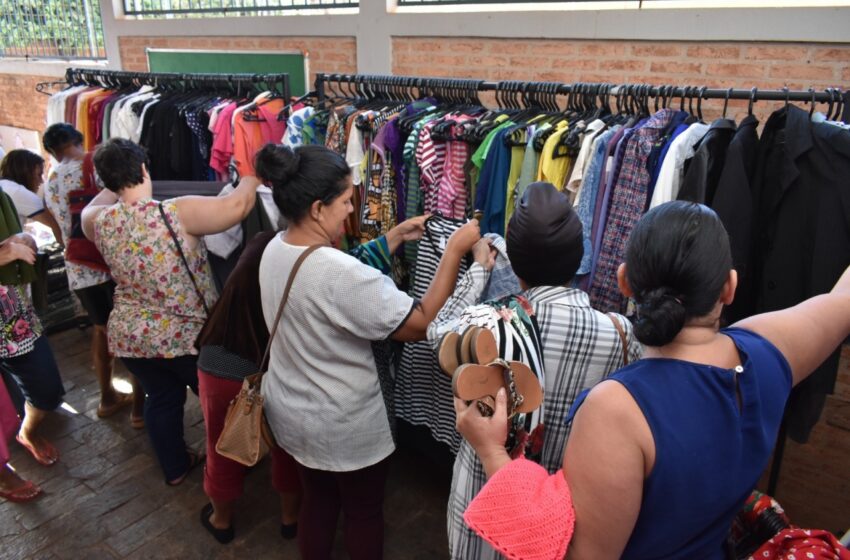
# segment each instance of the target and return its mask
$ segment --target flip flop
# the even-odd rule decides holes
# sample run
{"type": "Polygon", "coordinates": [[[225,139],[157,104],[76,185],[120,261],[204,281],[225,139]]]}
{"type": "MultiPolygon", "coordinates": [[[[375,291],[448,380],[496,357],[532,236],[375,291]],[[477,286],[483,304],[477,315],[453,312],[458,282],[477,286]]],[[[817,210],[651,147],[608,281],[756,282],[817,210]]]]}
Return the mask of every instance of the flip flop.
{"type": "Polygon", "coordinates": [[[46,456],[42,455],[36,450],[34,446],[24,441],[18,433],[15,439],[22,446],[29,451],[29,452],[38,463],[44,466],[51,466],[57,463],[59,459],[59,454],[57,449],[51,444],[44,439],[44,446],[50,449],[55,455],[57,459],[51,459],[46,456]]]}
{"type": "Polygon", "coordinates": [[[509,417],[517,413],[528,413],[537,409],[543,403],[543,389],[538,379],[527,365],[516,361],[509,362],[497,361],[488,365],[470,364],[462,365],[455,373],[453,377],[453,389],[455,396],[467,402],[494,399],[500,387],[508,390],[509,399],[511,394],[509,387],[512,374],[516,393],[518,397],[517,401],[509,404],[511,411],[509,417]]]}
{"type": "Polygon", "coordinates": [[[189,454],[190,461],[189,465],[185,473],[176,479],[170,480],[166,480],[166,484],[169,486],[178,486],[183,483],[188,476],[195,468],[204,463],[206,456],[202,453],[190,449],[186,449],[188,456],[189,454]]]}
{"type": "Polygon", "coordinates": [[[7,491],[0,491],[0,497],[8,501],[18,503],[25,503],[33,500],[42,494],[42,489],[31,481],[25,481],[24,485],[15,489],[7,491]]]}
{"type": "Polygon", "coordinates": [[[219,529],[213,526],[210,521],[211,516],[214,510],[212,504],[209,503],[203,507],[200,513],[200,520],[203,527],[221,544],[227,544],[235,538],[235,532],[232,525],[225,529],[219,529]]]}
{"type": "Polygon", "coordinates": [[[451,377],[460,364],[460,358],[458,352],[458,348],[461,338],[459,334],[453,331],[451,331],[443,335],[440,342],[438,350],[438,363],[443,372],[451,377]]]}
{"type": "Polygon", "coordinates": [[[112,416],[125,407],[129,405],[133,402],[133,398],[132,394],[125,394],[121,393],[121,397],[114,403],[107,407],[98,406],[97,412],[96,413],[98,418],[107,418],[112,416]]]}

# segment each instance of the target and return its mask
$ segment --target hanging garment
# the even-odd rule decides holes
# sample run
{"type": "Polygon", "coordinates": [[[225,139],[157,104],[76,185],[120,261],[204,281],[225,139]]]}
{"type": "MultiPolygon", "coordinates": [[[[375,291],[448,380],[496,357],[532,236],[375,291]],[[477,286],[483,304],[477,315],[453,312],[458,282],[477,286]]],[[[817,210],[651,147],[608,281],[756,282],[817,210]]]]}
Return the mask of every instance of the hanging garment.
{"type": "MultiPolygon", "coordinates": [[[[765,125],[759,147],[754,186],[757,221],[754,230],[754,266],[755,312],[760,313],[791,307],[809,298],[829,291],[850,263],[850,191],[847,187],[847,179],[850,175],[850,133],[832,125],[812,123],[807,112],[790,104],[772,114],[765,125]]],[[[838,350],[793,391],[786,414],[788,436],[804,444],[820,416],[826,397],[834,389],[839,354],[838,350]]]]}
{"type": "Polygon", "coordinates": [[[712,207],[723,223],[729,235],[733,264],[738,276],[738,285],[733,303],[723,309],[727,324],[731,324],[753,314],[751,262],[753,258],[752,249],[752,236],[754,208],[752,179],[755,171],[758,143],[757,129],[759,122],[754,116],[748,116],[740,124],[728,148],[724,165],[712,203],[712,207]]]}
{"type": "Polygon", "coordinates": [[[647,119],[635,123],[627,124],[613,137],[609,146],[608,156],[601,180],[594,217],[594,229],[592,237],[593,255],[591,262],[590,280],[595,277],[601,251],[602,241],[606,228],[610,204],[614,188],[622,166],[626,145],[636,130],[645,124],[647,119]]]}
{"type": "Polygon", "coordinates": [[[676,200],[679,194],[684,176],[685,162],[693,157],[700,142],[709,129],[709,125],[702,123],[694,123],[672,141],[661,166],[649,207],[650,209],[669,201],[676,200]]]}
{"type": "Polygon", "coordinates": [[[686,170],[681,189],[678,196],[678,200],[692,201],[711,206],[724,167],[727,150],[737,128],[734,122],[728,119],[717,119],[710,127],[706,135],[702,138],[694,156],[686,165],[686,170]]]}
{"type": "Polygon", "coordinates": [[[625,302],[617,284],[616,271],[624,259],[626,243],[634,226],[643,214],[650,175],[646,163],[652,148],[674,116],[674,111],[664,108],[648,120],[645,125],[637,130],[629,141],[624,154],[623,164],[614,189],[604,237],[601,241],[599,264],[594,277],[591,289],[591,301],[594,307],[602,311],[623,311],[625,302]]]}
{"type": "Polygon", "coordinates": [[[505,211],[507,203],[507,188],[511,162],[511,148],[505,144],[504,140],[508,132],[508,128],[502,128],[495,135],[479,178],[476,208],[482,212],[480,227],[482,233],[494,233],[501,236],[505,235],[505,211]]]}
{"type": "Polygon", "coordinates": [[[579,189],[580,196],[576,204],[576,212],[582,222],[583,232],[583,257],[576,275],[587,275],[590,271],[593,250],[591,242],[595,207],[597,203],[603,168],[607,158],[606,153],[609,142],[621,127],[615,126],[599,135],[592,145],[592,153],[589,159],[587,170],[582,179],[582,184],[579,189]]]}
{"type": "MultiPolygon", "coordinates": [[[[434,439],[447,445],[455,452],[461,439],[454,426],[454,405],[451,381],[439,368],[433,349],[427,341],[405,344],[396,380],[395,392],[396,400],[396,416],[414,425],[427,427],[434,439]]],[[[420,243],[414,270],[414,281],[409,295],[416,299],[421,299],[429,287],[435,275],[449,238],[453,232],[463,225],[462,221],[435,216],[426,221],[426,230],[420,243]]],[[[458,278],[462,278],[469,265],[462,262],[458,278]]]]}

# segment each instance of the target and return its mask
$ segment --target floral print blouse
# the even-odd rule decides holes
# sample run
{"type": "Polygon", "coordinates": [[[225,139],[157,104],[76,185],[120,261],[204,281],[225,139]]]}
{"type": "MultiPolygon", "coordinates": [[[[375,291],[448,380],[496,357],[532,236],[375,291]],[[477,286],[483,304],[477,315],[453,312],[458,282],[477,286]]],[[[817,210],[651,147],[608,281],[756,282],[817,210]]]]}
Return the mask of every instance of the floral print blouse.
{"type": "MultiPolygon", "coordinates": [[[[159,210],[157,201],[147,198],[128,204],[120,201],[102,212],[95,221],[95,242],[111,270],[116,286],[114,308],[109,317],[108,334],[110,351],[118,357],[149,358],[169,358],[197,354],[194,343],[206,319],[206,313],[159,210]]],[[[183,238],[175,200],[163,201],[164,210],[180,242],[184,253],[208,308],[212,307],[217,297],[207,259],[207,250],[201,240],[195,248],[190,248],[183,238]]]]}
{"type": "Polygon", "coordinates": [[[10,358],[26,354],[32,350],[35,342],[41,334],[42,329],[31,303],[24,286],[6,286],[0,285],[0,320],[2,320],[2,341],[0,341],[0,358],[10,358]]]}

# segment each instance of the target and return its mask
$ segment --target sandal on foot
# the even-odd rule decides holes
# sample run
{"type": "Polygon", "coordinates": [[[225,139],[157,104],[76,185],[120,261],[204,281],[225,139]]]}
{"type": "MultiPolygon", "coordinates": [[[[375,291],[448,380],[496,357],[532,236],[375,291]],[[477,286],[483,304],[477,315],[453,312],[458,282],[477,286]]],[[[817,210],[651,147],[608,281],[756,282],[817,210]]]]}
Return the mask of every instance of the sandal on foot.
{"type": "Polygon", "coordinates": [[[453,393],[464,401],[485,401],[482,412],[488,408],[487,402],[495,402],[495,396],[500,388],[505,388],[508,396],[508,418],[517,413],[528,413],[537,409],[543,403],[543,389],[538,379],[527,365],[521,362],[507,362],[499,360],[488,365],[466,364],[457,369],[453,378],[453,393]]]}
{"type": "Polygon", "coordinates": [[[128,394],[118,393],[120,396],[117,401],[110,405],[105,407],[102,405],[98,406],[96,413],[98,418],[107,418],[114,415],[120,410],[128,406],[133,402],[133,398],[132,394],[128,394]]]}
{"type": "Polygon", "coordinates": [[[219,529],[213,526],[210,520],[214,510],[212,504],[209,503],[203,507],[200,513],[200,520],[203,527],[221,544],[226,544],[232,541],[235,537],[235,532],[232,525],[225,529],[219,529]]]}
{"type": "Polygon", "coordinates": [[[59,454],[55,447],[45,440],[42,440],[44,447],[49,448],[56,458],[52,459],[49,457],[38,452],[36,448],[31,444],[24,441],[19,434],[16,437],[16,441],[29,451],[29,452],[38,463],[44,466],[51,466],[57,463],[59,459],[59,454]]]}
{"type": "Polygon", "coordinates": [[[24,485],[15,489],[7,491],[0,491],[0,497],[8,501],[18,503],[25,503],[33,500],[42,494],[42,489],[30,481],[26,481],[24,485]]]}
{"type": "Polygon", "coordinates": [[[206,457],[204,454],[188,449],[186,450],[189,457],[189,465],[185,473],[176,479],[170,480],[166,480],[166,484],[169,486],[177,486],[183,483],[188,476],[194,469],[205,461],[206,457]]]}
{"type": "Polygon", "coordinates": [[[453,331],[450,331],[442,336],[438,349],[438,363],[443,372],[450,376],[452,376],[461,363],[458,351],[459,345],[461,338],[459,334],[453,331]]]}
{"type": "Polygon", "coordinates": [[[298,524],[297,522],[292,524],[287,524],[281,523],[280,528],[280,533],[283,538],[289,540],[296,538],[297,534],[298,524]]]}

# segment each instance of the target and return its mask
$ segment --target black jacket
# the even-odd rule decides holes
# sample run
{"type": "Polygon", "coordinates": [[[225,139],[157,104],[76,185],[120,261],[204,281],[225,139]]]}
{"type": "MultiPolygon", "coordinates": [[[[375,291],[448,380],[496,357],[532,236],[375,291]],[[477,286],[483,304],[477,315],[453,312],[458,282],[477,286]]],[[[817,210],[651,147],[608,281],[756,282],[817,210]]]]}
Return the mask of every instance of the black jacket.
{"type": "Polygon", "coordinates": [[[686,164],[686,168],[678,199],[695,202],[711,206],[717,189],[724,166],[728,147],[736,132],[735,122],[728,119],[716,119],[700,142],[695,154],[686,164]]]}
{"type": "MultiPolygon", "coordinates": [[[[835,126],[824,123],[812,123],[806,111],[792,105],[775,112],[766,123],[760,144],[754,186],[756,212],[755,245],[755,312],[765,312],[787,308],[816,295],[829,292],[850,262],[850,133],[835,126]]],[[[787,410],[788,436],[805,443],[811,429],[818,420],[827,394],[831,393],[835,383],[839,353],[837,352],[794,390],[787,410]]]]}
{"type": "Polygon", "coordinates": [[[753,212],[753,178],[755,170],[758,146],[757,128],[760,122],[753,116],[747,116],[742,120],[729,144],[723,168],[711,206],[719,216],[729,234],[734,266],[738,274],[738,288],[734,302],[725,311],[726,320],[730,323],[751,315],[754,309],[752,290],[752,231],[754,227],[753,212]]]}

